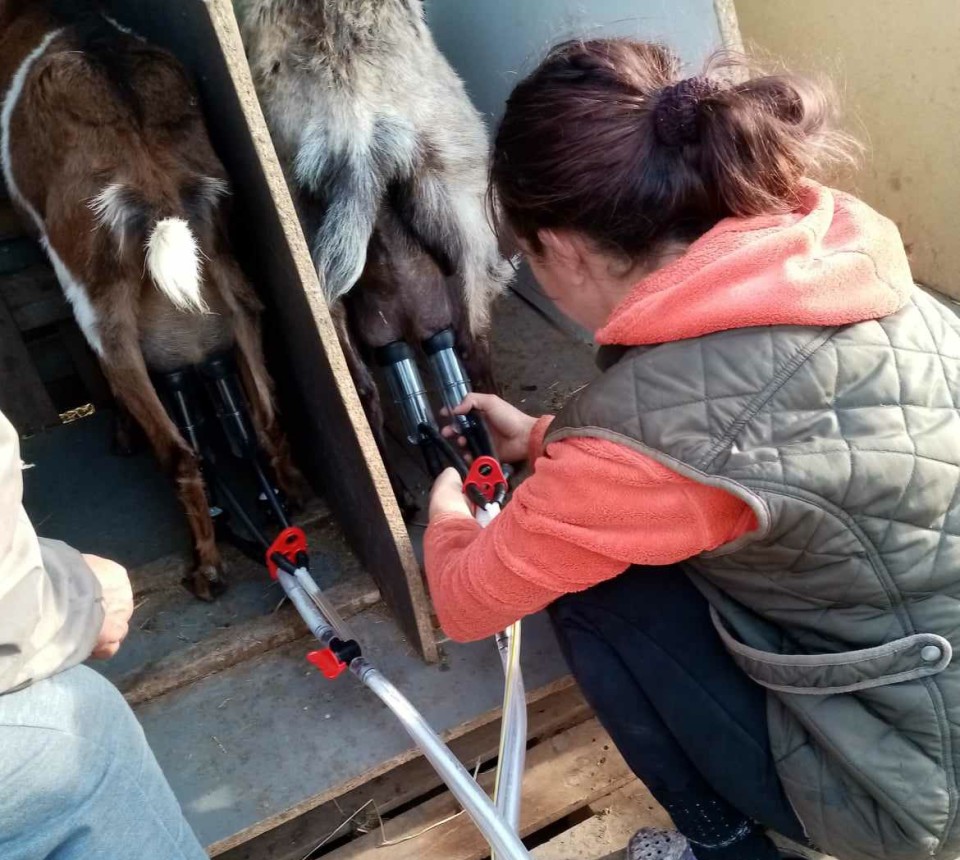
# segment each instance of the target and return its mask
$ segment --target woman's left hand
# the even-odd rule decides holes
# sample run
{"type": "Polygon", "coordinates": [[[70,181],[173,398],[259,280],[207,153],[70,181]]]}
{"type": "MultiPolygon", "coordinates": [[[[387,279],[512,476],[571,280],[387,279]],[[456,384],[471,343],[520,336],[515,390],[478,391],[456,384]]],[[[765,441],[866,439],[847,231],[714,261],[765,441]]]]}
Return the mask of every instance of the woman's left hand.
{"type": "Polygon", "coordinates": [[[462,481],[456,470],[452,468],[446,468],[435,480],[431,493],[429,508],[429,517],[430,521],[443,514],[452,513],[463,514],[469,517],[473,516],[468,503],[463,494],[462,481]]]}

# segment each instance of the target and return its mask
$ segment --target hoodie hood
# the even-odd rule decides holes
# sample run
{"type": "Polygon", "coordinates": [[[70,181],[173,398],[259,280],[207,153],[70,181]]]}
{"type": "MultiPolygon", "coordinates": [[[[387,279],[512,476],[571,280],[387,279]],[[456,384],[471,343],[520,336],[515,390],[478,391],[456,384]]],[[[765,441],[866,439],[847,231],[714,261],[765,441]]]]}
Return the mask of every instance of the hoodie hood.
{"type": "Polygon", "coordinates": [[[777,325],[839,326],[890,315],[906,304],[915,288],[900,234],[894,223],[852,196],[812,183],[806,184],[797,210],[781,215],[726,219],[692,244],[682,257],[640,281],[595,335],[599,344],[631,346],[664,343],[736,328],[777,325]]]}

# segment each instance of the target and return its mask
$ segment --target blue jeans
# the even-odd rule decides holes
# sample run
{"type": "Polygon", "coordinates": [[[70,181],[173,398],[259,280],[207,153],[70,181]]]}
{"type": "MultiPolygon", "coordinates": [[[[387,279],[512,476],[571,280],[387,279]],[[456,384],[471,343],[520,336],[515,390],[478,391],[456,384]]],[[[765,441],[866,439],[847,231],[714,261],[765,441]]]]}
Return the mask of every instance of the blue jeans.
{"type": "Polygon", "coordinates": [[[207,857],[190,828],[149,747],[139,723],[116,688],[91,669],[81,665],[25,689],[0,696],[0,856],[5,860],[198,860],[207,857]]]}

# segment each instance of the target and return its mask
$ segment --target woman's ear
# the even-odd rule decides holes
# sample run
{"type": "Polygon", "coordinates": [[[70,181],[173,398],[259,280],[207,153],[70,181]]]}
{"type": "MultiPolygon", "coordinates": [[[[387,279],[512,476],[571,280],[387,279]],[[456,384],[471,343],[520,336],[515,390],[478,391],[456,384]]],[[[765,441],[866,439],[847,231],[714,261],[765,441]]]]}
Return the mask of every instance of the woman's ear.
{"type": "Polygon", "coordinates": [[[553,263],[564,268],[568,274],[579,280],[585,276],[588,270],[588,261],[589,247],[585,239],[575,232],[565,230],[543,229],[538,231],[538,237],[544,252],[540,255],[553,263]]]}

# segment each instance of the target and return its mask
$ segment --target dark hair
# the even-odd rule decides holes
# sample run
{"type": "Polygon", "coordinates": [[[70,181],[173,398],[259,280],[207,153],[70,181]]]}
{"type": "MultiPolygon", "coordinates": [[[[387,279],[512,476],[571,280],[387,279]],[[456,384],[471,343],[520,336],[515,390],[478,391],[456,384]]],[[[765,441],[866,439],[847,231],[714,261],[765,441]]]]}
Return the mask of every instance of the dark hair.
{"type": "Polygon", "coordinates": [[[646,255],[662,241],[697,238],[724,217],[783,212],[796,206],[802,181],[825,162],[850,153],[850,139],[829,129],[834,103],[828,87],[794,75],[770,75],[734,82],[732,77],[746,65],[730,55],[716,55],[702,77],[681,81],[679,60],[664,46],[625,39],[570,41],[554,47],[537,69],[514,89],[495,139],[490,184],[495,211],[515,235],[539,251],[538,229],[572,229],[588,235],[604,249],[634,257],[646,255]]]}

